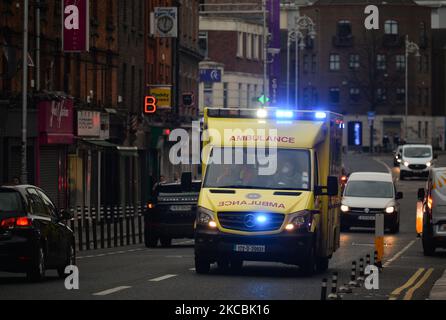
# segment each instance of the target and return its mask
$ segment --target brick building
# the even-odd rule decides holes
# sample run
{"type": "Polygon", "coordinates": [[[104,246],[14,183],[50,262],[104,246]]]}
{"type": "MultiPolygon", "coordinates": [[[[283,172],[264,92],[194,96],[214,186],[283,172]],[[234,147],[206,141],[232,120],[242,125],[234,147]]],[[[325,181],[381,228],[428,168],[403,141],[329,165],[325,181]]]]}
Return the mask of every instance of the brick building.
{"type": "Polygon", "coordinates": [[[206,58],[200,65],[201,72],[200,95],[200,111],[205,107],[212,107],[235,108],[242,107],[246,108],[259,106],[257,99],[262,95],[263,89],[263,25],[261,17],[256,17],[252,15],[232,13],[231,11],[256,10],[261,10],[260,2],[255,6],[242,4],[247,1],[234,2],[222,0],[205,1],[200,13],[200,43],[206,58]],[[214,71],[214,75],[210,74],[214,71]]]}
{"type": "Polygon", "coordinates": [[[430,8],[418,5],[412,0],[388,1],[384,4],[380,2],[341,0],[319,0],[312,5],[301,7],[300,14],[309,16],[316,24],[317,35],[312,45],[299,53],[299,107],[304,109],[317,107],[343,113],[347,121],[344,146],[369,148],[383,145],[383,138],[387,136],[393,145],[393,138],[407,137],[407,141],[435,143],[438,136],[444,133],[444,120],[432,117],[431,87],[432,57],[431,13],[430,8]],[[409,55],[409,102],[408,133],[405,132],[405,36],[420,46],[420,57],[409,55]],[[368,4],[376,4],[380,10],[379,30],[366,30],[364,26],[365,15],[364,10],[368,4]],[[368,118],[368,112],[376,114],[373,129],[374,134],[372,141],[368,118]]]}

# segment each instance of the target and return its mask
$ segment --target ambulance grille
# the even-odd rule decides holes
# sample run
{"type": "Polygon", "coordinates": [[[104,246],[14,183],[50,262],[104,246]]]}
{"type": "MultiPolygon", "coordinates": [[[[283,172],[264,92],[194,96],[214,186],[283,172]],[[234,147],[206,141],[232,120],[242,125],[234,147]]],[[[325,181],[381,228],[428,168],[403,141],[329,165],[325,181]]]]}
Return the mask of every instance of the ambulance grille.
{"type": "Polygon", "coordinates": [[[218,218],[220,223],[223,228],[230,230],[244,231],[251,232],[274,231],[280,229],[284,221],[284,215],[276,213],[262,213],[240,212],[218,212],[218,218]],[[266,219],[260,223],[257,219],[258,216],[262,216],[266,219]]]}

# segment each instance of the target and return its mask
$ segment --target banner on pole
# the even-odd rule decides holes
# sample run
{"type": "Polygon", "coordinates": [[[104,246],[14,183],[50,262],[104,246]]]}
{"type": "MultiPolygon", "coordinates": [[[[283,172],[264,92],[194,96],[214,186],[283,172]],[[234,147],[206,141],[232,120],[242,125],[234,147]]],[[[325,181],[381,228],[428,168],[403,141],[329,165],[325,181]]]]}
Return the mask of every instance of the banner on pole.
{"type": "Polygon", "coordinates": [[[64,0],[62,3],[62,44],[64,52],[85,52],[89,51],[89,0],[64,0]]]}

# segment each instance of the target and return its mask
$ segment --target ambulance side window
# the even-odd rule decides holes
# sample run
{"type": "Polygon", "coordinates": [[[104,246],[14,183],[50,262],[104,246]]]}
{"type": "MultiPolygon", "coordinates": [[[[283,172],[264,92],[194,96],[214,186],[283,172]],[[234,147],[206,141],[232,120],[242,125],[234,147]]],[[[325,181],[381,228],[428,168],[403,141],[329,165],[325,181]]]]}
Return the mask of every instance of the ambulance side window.
{"type": "Polygon", "coordinates": [[[314,154],[314,184],[315,186],[320,185],[319,181],[319,177],[318,162],[318,157],[316,151],[314,154]]]}

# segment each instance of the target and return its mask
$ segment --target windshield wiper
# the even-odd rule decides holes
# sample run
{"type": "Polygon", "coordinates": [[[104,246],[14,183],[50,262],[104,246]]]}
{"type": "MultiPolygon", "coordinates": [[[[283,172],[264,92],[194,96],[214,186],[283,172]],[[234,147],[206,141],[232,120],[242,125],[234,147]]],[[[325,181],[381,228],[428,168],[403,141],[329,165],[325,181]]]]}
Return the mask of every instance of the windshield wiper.
{"type": "Polygon", "coordinates": [[[263,189],[267,190],[268,189],[272,189],[270,188],[257,186],[253,186],[235,185],[232,185],[228,186],[215,186],[211,188],[220,188],[237,189],[263,189]]]}

